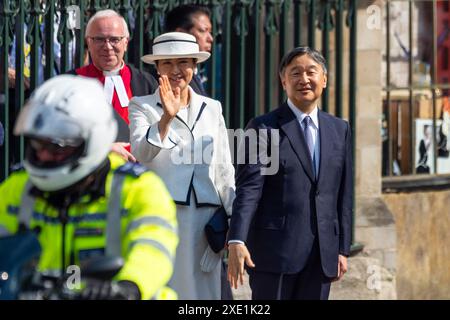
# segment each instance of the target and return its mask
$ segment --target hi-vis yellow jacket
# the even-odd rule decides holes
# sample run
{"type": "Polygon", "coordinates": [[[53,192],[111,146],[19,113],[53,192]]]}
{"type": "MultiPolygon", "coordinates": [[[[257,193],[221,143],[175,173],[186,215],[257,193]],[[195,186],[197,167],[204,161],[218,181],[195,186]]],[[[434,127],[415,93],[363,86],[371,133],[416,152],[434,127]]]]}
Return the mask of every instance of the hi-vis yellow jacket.
{"type": "MultiPolygon", "coordinates": [[[[76,203],[70,206],[67,213],[69,218],[65,228],[65,259],[67,266],[72,263],[77,264],[84,259],[94,255],[104,254],[121,255],[126,263],[114,279],[131,281],[137,284],[140,290],[142,299],[159,298],[175,298],[165,286],[172,275],[176,248],[178,241],[175,205],[162,181],[154,173],[147,171],[139,164],[126,163],[116,155],[110,154],[111,169],[106,178],[105,196],[90,202],[89,195],[83,197],[76,203]]],[[[38,267],[40,271],[61,270],[62,258],[62,225],[58,216],[58,211],[43,199],[31,197],[28,192],[31,185],[25,170],[14,173],[0,185],[0,236],[17,233],[19,222],[27,225],[32,229],[38,227],[40,232],[38,237],[42,248],[42,252],[38,267]]]]}

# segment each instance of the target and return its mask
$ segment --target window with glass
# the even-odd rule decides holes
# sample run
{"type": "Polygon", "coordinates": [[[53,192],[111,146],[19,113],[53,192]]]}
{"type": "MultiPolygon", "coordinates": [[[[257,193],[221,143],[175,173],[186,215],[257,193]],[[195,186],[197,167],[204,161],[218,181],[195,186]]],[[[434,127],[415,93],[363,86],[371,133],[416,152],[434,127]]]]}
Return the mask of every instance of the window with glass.
{"type": "Polygon", "coordinates": [[[450,50],[450,1],[422,0],[413,1],[391,0],[384,3],[384,37],[382,79],[383,83],[382,154],[382,176],[429,175],[450,175],[449,137],[450,131],[450,64],[449,60],[450,50]]]}

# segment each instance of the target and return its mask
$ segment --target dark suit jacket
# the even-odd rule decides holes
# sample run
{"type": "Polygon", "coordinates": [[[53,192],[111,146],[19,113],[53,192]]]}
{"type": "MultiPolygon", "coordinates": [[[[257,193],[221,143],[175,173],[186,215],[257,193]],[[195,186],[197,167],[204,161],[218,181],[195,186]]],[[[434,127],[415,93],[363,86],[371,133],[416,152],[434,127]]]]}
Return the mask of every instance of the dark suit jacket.
{"type": "MultiPolygon", "coordinates": [[[[256,266],[254,271],[261,271],[279,273],[296,273],[301,271],[308,260],[315,238],[318,240],[323,271],[327,277],[337,276],[338,254],[349,255],[351,241],[352,219],[352,196],[353,188],[351,130],[348,123],[321,111],[318,111],[320,143],[320,165],[318,179],[314,178],[312,165],[301,125],[286,103],[279,108],[265,115],[256,118],[249,122],[247,128],[260,130],[279,129],[280,138],[279,153],[279,170],[275,175],[260,175],[261,163],[238,165],[236,176],[236,198],[233,205],[233,211],[228,239],[235,239],[245,241],[256,266]]],[[[248,155],[249,150],[246,146],[245,151],[248,155]]]]}

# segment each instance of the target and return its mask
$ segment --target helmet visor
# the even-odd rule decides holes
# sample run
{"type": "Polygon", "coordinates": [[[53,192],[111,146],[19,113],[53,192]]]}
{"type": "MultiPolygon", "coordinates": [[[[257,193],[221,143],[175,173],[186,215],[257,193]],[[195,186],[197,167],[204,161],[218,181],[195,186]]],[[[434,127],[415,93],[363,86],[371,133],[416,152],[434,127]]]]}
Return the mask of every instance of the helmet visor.
{"type": "Polygon", "coordinates": [[[83,140],[62,141],[32,137],[28,136],[26,140],[26,157],[28,161],[38,167],[45,168],[53,168],[61,166],[71,162],[75,162],[82,154],[84,150],[84,145],[83,140]]]}

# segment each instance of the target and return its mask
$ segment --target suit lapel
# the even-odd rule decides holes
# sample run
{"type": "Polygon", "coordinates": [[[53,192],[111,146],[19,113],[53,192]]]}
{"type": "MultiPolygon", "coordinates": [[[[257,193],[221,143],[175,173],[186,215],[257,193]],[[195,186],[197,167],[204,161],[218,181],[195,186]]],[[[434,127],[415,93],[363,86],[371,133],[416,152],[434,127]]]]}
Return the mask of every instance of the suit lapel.
{"type": "MultiPolygon", "coordinates": [[[[193,135],[191,130],[189,127],[180,117],[176,116],[171,123],[170,126],[178,135],[187,141],[193,140],[193,135]]],[[[159,92],[159,88],[154,94],[157,108],[156,109],[161,117],[163,113],[163,108],[159,92]]]]}
{"type": "MultiPolygon", "coordinates": [[[[156,98],[156,104],[161,110],[161,116],[163,112],[163,108],[159,91],[159,87],[155,92],[156,98]]],[[[180,124],[185,126],[186,127],[190,130],[191,130],[191,126],[187,123],[185,123],[183,119],[181,119],[177,114],[174,119],[176,122],[180,122],[180,124]]],[[[190,114],[189,117],[190,119],[190,114]]]]}
{"type": "Polygon", "coordinates": [[[200,118],[206,106],[206,102],[202,100],[202,96],[198,95],[194,91],[191,87],[189,87],[190,93],[190,104],[188,112],[189,112],[188,123],[188,125],[191,131],[193,130],[195,124],[200,118]]]}
{"type": "MultiPolygon", "coordinates": [[[[190,93],[190,101],[188,111],[188,123],[186,123],[177,115],[174,120],[175,120],[186,127],[192,132],[197,122],[199,121],[204,110],[207,105],[200,95],[196,94],[191,87],[189,87],[190,93]]],[[[157,100],[157,106],[163,109],[159,92],[158,88],[156,94],[157,100]]]]}
{"type": "Polygon", "coordinates": [[[281,129],[286,135],[294,151],[301,163],[306,173],[311,181],[315,181],[312,164],[309,153],[306,141],[299,123],[293,112],[288,107],[287,103],[285,103],[281,106],[282,110],[280,112],[279,124],[281,129]]]}
{"type": "Polygon", "coordinates": [[[142,96],[147,94],[149,93],[144,93],[143,95],[142,84],[144,83],[144,79],[138,79],[139,77],[138,78],[135,68],[130,65],[128,65],[131,75],[130,86],[132,91],[132,95],[135,96],[142,96]]]}
{"type": "Polygon", "coordinates": [[[327,166],[325,164],[333,160],[331,155],[333,148],[333,142],[336,138],[333,134],[332,127],[333,129],[333,124],[329,122],[327,117],[324,112],[319,110],[318,112],[319,128],[320,150],[320,157],[319,172],[318,181],[322,177],[326,177],[326,170],[327,166]]]}

